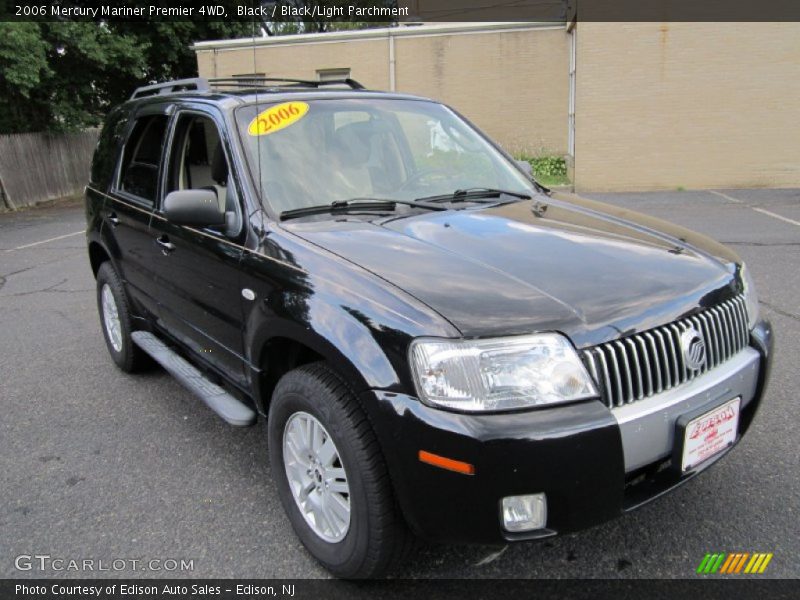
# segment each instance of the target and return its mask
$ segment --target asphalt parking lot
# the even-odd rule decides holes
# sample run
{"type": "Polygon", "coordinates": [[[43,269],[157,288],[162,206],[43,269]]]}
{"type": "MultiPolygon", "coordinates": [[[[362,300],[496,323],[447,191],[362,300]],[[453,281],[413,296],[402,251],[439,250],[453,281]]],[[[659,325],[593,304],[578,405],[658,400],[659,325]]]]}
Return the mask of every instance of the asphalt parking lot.
{"type": "MultiPolygon", "coordinates": [[[[193,571],[107,572],[102,576],[281,577],[328,577],[295,539],[270,480],[264,425],[235,430],[222,422],[161,370],[131,377],[118,371],[107,354],[97,316],[94,285],[85,250],[82,204],[71,204],[0,215],[0,572],[0,577],[92,576],[88,573],[16,570],[14,558],[22,554],[47,554],[55,558],[193,560],[193,571]]],[[[800,190],[733,190],[717,192],[684,192],[586,195],[670,220],[712,236],[732,246],[750,266],[759,291],[762,312],[772,320],[777,337],[772,381],[762,408],[748,436],[723,462],[673,493],[604,526],[544,542],[500,547],[420,546],[402,575],[409,577],[610,578],[692,577],[705,552],[774,552],[766,577],[800,578],[800,454],[798,448],[800,368],[800,190]]]]}

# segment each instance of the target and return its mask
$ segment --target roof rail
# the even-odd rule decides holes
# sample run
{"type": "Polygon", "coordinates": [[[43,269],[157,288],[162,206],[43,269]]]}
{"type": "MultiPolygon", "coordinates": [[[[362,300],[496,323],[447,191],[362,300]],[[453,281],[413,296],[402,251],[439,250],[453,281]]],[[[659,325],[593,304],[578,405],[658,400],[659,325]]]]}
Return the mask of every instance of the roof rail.
{"type": "Polygon", "coordinates": [[[157,95],[162,95],[184,91],[208,91],[209,87],[208,80],[201,78],[184,79],[171,81],[140,87],[135,90],[130,98],[131,100],[138,98],[157,95]]]}
{"type": "Polygon", "coordinates": [[[336,85],[348,85],[351,89],[362,90],[366,88],[363,85],[354,79],[348,78],[341,79],[320,81],[289,78],[263,77],[257,76],[249,77],[244,75],[239,77],[221,78],[212,78],[207,80],[208,84],[214,87],[218,86],[222,87],[226,86],[235,87],[271,87],[267,85],[273,83],[288,84],[287,87],[307,87],[318,88],[323,86],[336,85]]]}
{"type": "Polygon", "coordinates": [[[165,95],[185,91],[194,91],[203,92],[208,91],[213,87],[253,88],[276,87],[268,85],[273,83],[284,84],[278,87],[295,87],[318,88],[323,86],[340,85],[346,85],[355,90],[364,90],[364,86],[357,81],[349,78],[323,81],[283,78],[264,77],[256,76],[252,77],[242,76],[241,77],[219,78],[193,78],[169,81],[137,88],[130,97],[131,100],[144,97],[159,95],[165,95]]]}

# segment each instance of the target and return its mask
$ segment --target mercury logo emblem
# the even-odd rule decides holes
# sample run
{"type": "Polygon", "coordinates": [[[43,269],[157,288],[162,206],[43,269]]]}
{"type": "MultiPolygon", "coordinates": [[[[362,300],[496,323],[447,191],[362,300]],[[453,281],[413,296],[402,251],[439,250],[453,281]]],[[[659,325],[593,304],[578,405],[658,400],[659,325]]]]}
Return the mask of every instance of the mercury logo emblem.
{"type": "Polygon", "coordinates": [[[681,346],[686,366],[691,369],[698,370],[706,363],[706,345],[701,333],[692,327],[690,327],[681,334],[681,346]]]}

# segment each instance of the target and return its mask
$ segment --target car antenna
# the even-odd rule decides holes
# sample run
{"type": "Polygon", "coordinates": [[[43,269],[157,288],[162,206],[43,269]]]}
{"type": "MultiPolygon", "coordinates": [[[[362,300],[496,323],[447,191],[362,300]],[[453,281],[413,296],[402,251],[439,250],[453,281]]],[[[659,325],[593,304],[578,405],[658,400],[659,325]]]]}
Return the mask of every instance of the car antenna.
{"type": "MultiPolygon", "coordinates": [[[[262,174],[261,145],[260,141],[257,137],[256,142],[258,169],[257,193],[259,198],[259,202],[261,202],[262,186],[262,174]]],[[[258,72],[257,69],[256,46],[256,20],[254,11],[252,23],[252,43],[253,73],[255,77],[258,72]]],[[[266,232],[266,228],[264,222],[264,212],[263,209],[259,211],[260,229],[260,235],[263,236],[266,232]]],[[[255,87],[255,103],[257,116],[260,111],[258,95],[258,87],[255,87]]]]}

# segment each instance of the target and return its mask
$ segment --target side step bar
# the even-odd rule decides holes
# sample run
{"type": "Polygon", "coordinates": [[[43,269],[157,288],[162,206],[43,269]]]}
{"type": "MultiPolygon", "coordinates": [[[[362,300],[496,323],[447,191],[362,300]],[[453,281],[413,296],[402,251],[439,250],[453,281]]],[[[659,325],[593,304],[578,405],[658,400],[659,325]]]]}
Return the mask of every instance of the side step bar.
{"type": "Polygon", "coordinates": [[[247,426],[254,423],[256,416],[254,411],[208,379],[196,368],[177,354],[153,334],[145,331],[134,331],[131,335],[134,342],[174,377],[185,387],[199,397],[210,408],[229,424],[235,426],[247,426]]]}

